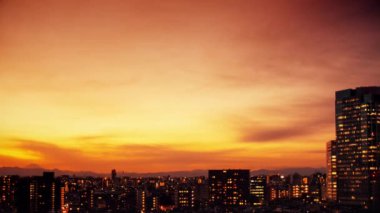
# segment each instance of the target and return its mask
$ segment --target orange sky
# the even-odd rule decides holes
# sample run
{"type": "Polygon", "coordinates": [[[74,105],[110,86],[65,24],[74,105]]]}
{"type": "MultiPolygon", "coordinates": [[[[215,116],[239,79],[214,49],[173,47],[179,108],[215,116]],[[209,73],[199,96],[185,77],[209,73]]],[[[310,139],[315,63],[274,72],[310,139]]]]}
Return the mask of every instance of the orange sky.
{"type": "Polygon", "coordinates": [[[72,0],[59,1],[49,0],[34,1],[0,0],[0,166],[25,166],[34,163],[46,168],[108,172],[112,168],[133,172],[150,172],[218,168],[246,168],[319,167],[325,165],[325,143],[334,137],[334,92],[341,89],[380,84],[380,4],[369,1],[324,1],[310,0],[271,1],[245,0],[193,1],[171,0],[160,1],[72,0]]]}

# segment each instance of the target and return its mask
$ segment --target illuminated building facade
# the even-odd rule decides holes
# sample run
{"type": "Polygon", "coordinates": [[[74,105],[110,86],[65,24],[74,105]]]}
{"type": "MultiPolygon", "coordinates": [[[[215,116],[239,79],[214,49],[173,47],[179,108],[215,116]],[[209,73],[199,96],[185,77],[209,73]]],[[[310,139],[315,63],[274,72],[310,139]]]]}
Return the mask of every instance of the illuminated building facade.
{"type": "Polygon", "coordinates": [[[280,199],[288,199],[289,197],[289,191],[288,187],[282,186],[270,186],[269,189],[269,197],[271,201],[277,200],[280,199]]]}
{"type": "Polygon", "coordinates": [[[309,200],[312,202],[317,203],[321,203],[323,199],[323,195],[324,191],[322,190],[326,187],[325,184],[325,175],[324,175],[320,173],[314,173],[310,178],[308,190],[309,190],[309,200]]]}
{"type": "Polygon", "coordinates": [[[137,208],[138,212],[143,213],[147,212],[147,213],[151,212],[155,212],[159,210],[157,209],[163,208],[167,208],[165,207],[161,207],[159,201],[159,199],[157,195],[151,191],[145,188],[143,188],[137,190],[137,208]]]}
{"type": "Polygon", "coordinates": [[[291,197],[294,198],[301,198],[303,194],[302,193],[301,188],[302,185],[302,190],[303,189],[304,189],[302,182],[303,177],[300,174],[296,173],[292,176],[291,193],[291,197]]]}
{"type": "Polygon", "coordinates": [[[333,140],[327,143],[327,151],[326,149],[327,157],[326,155],[327,163],[327,176],[326,180],[327,184],[327,199],[331,201],[336,201],[337,197],[337,168],[336,149],[336,142],[337,141],[333,140]]]}
{"type": "Polygon", "coordinates": [[[380,87],[360,87],[360,88],[344,90],[336,92],[336,130],[337,186],[337,199],[340,204],[347,205],[359,205],[365,207],[369,206],[374,198],[374,194],[373,187],[376,183],[375,174],[379,169],[380,113],[380,87]]]}
{"type": "Polygon", "coordinates": [[[209,170],[209,194],[210,204],[212,205],[224,207],[230,207],[247,206],[248,202],[249,194],[249,188],[250,174],[249,170],[209,170]]]}
{"type": "Polygon", "coordinates": [[[0,180],[0,203],[4,203],[9,200],[10,200],[11,194],[11,177],[9,176],[2,176],[0,180]]]}
{"type": "Polygon", "coordinates": [[[176,199],[176,206],[179,208],[194,208],[195,204],[195,192],[193,188],[192,187],[185,184],[181,184],[178,186],[176,199]]]}
{"type": "Polygon", "coordinates": [[[266,176],[254,176],[250,178],[250,193],[252,201],[252,204],[255,206],[260,206],[264,205],[265,201],[267,187],[266,180],[267,179],[266,176]]]}
{"type": "Polygon", "coordinates": [[[147,212],[147,207],[146,205],[147,201],[146,199],[147,195],[147,191],[143,189],[139,189],[137,192],[137,208],[138,212],[143,213],[147,212]]]}
{"type": "Polygon", "coordinates": [[[292,185],[291,188],[291,197],[294,198],[300,198],[301,196],[300,186],[298,185],[292,185]]]}
{"type": "Polygon", "coordinates": [[[268,200],[273,201],[273,200],[282,199],[288,199],[290,196],[290,184],[289,186],[290,180],[290,176],[288,177],[283,176],[285,175],[270,175],[268,179],[268,200]]]}
{"type": "Polygon", "coordinates": [[[11,212],[12,210],[12,205],[14,205],[15,199],[15,193],[16,185],[18,178],[17,176],[3,176],[1,177],[0,178],[0,212],[4,211],[5,212],[7,211],[11,212]]]}

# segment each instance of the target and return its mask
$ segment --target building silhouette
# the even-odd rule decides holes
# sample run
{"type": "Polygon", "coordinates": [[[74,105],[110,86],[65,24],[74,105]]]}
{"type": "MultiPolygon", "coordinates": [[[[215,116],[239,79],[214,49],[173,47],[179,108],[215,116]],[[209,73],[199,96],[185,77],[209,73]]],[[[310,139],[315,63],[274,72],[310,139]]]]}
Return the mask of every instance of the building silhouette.
{"type": "Polygon", "coordinates": [[[28,177],[22,178],[19,180],[17,189],[15,193],[16,203],[16,207],[18,212],[43,213],[52,212],[56,212],[60,211],[63,207],[64,201],[64,187],[61,187],[60,181],[54,178],[54,172],[44,172],[42,176],[28,177]]]}
{"type": "Polygon", "coordinates": [[[194,186],[195,200],[195,207],[199,209],[200,208],[205,208],[208,206],[209,190],[208,183],[204,177],[200,178],[197,178],[197,180],[194,186]]]}
{"type": "Polygon", "coordinates": [[[379,170],[380,128],[380,87],[360,87],[355,89],[349,89],[336,92],[336,147],[337,187],[337,200],[339,204],[348,205],[360,206],[364,208],[371,206],[374,199],[376,180],[376,174],[379,170]]]}

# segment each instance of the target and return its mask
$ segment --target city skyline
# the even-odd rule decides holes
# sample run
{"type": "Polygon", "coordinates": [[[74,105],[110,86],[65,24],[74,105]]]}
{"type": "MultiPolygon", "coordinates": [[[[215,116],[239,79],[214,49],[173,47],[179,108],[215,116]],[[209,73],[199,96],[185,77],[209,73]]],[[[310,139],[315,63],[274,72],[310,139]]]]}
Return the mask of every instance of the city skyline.
{"type": "Polygon", "coordinates": [[[0,166],[24,166],[35,164],[48,169],[57,168],[65,170],[107,172],[114,168],[119,171],[142,172],[177,171],[215,168],[275,169],[289,167],[326,167],[326,143],[335,138],[334,104],[335,92],[344,89],[379,85],[380,5],[374,1],[297,1],[217,1],[188,2],[184,1],[115,1],[48,1],[30,2],[22,1],[0,1],[0,112],[2,116],[0,124],[0,166]]]}

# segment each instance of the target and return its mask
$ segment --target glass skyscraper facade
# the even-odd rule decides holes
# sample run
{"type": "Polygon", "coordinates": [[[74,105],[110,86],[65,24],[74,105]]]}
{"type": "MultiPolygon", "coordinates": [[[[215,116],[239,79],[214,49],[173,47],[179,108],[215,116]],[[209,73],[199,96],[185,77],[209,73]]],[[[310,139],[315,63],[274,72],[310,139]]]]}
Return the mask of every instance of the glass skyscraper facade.
{"type": "Polygon", "coordinates": [[[379,171],[380,161],[379,157],[380,143],[380,87],[361,87],[354,89],[349,89],[336,92],[336,161],[337,183],[337,200],[340,204],[347,205],[359,205],[365,207],[370,206],[374,199],[374,186],[376,182],[375,174],[379,171]]]}

